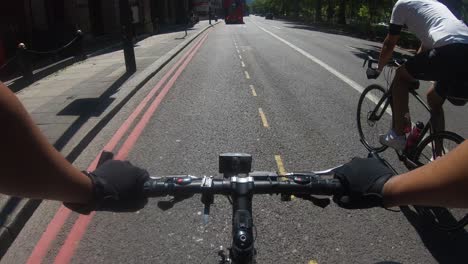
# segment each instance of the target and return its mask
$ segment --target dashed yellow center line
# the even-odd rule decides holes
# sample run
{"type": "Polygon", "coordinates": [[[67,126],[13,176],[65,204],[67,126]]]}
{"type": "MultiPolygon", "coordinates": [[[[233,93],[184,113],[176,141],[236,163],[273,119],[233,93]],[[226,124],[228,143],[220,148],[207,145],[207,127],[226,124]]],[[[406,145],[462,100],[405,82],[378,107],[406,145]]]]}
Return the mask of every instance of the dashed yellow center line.
{"type": "Polygon", "coordinates": [[[263,108],[259,108],[259,112],[263,125],[265,128],[269,128],[269,125],[265,115],[262,109],[263,108]]]}
{"type": "Polygon", "coordinates": [[[242,61],[241,60],[241,65],[242,67],[246,67],[245,63],[242,61]]]}
{"type": "Polygon", "coordinates": [[[248,72],[247,71],[243,71],[245,72],[246,79],[250,79],[250,76],[248,72]]]}
{"type": "Polygon", "coordinates": [[[277,164],[278,169],[278,173],[281,175],[285,175],[286,173],[282,159],[280,155],[275,155],[275,159],[277,164]]]}
{"type": "Polygon", "coordinates": [[[250,85],[251,90],[254,97],[258,96],[257,95],[257,94],[253,85],[250,85]]]}
{"type": "Polygon", "coordinates": [[[308,264],[318,264],[318,262],[314,260],[309,260],[308,264]]]}

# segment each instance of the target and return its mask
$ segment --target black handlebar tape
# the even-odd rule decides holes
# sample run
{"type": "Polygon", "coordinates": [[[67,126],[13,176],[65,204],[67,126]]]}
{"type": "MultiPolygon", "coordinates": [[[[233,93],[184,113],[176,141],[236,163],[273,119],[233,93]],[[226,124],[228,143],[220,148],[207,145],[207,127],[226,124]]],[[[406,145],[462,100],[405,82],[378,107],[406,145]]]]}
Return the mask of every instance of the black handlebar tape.
{"type": "Polygon", "coordinates": [[[181,185],[172,180],[151,179],[146,182],[143,187],[144,197],[161,197],[171,195],[181,195],[201,193],[214,194],[230,194],[231,191],[230,182],[225,180],[213,180],[211,187],[203,187],[201,179],[198,179],[186,185],[181,185]]]}
{"type": "MultiPolygon", "coordinates": [[[[218,179],[214,179],[210,187],[203,187],[201,179],[197,179],[190,183],[185,185],[177,184],[175,180],[176,178],[161,179],[152,179],[146,182],[143,189],[145,197],[161,197],[169,195],[174,196],[200,193],[211,194],[231,194],[234,190],[236,185],[227,180],[218,179]]],[[[287,194],[294,194],[327,195],[333,195],[343,193],[343,187],[338,179],[316,179],[309,183],[303,184],[290,181],[272,181],[266,180],[254,181],[252,192],[255,194],[278,194],[282,193],[287,194]]]]}

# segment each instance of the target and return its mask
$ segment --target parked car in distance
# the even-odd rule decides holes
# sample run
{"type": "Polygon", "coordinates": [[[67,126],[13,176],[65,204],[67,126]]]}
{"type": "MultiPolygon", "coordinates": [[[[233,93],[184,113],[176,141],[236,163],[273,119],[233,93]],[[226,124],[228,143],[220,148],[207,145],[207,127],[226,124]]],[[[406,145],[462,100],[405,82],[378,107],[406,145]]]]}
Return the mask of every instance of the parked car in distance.
{"type": "Polygon", "coordinates": [[[273,19],[273,14],[272,13],[268,13],[265,15],[265,19],[273,19]]]}

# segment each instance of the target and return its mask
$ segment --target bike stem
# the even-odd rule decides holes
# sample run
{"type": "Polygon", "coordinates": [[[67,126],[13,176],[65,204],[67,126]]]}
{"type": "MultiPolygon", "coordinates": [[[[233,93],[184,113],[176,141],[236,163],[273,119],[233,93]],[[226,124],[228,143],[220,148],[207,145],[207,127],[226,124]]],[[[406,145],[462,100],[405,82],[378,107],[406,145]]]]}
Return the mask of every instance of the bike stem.
{"type": "Polygon", "coordinates": [[[220,155],[220,168],[219,172],[224,174],[224,178],[231,178],[231,195],[233,203],[232,238],[233,238],[230,250],[230,258],[233,263],[253,263],[255,256],[253,228],[254,228],[252,213],[252,203],[254,183],[254,179],[249,174],[251,170],[252,159],[251,155],[239,153],[227,153],[220,155]]]}
{"type": "Polygon", "coordinates": [[[231,258],[235,263],[250,263],[253,259],[255,254],[254,243],[252,209],[252,199],[253,179],[250,177],[238,177],[236,182],[231,183],[234,190],[235,190],[232,195],[233,205],[233,222],[232,235],[233,239],[230,252],[231,258]]]}

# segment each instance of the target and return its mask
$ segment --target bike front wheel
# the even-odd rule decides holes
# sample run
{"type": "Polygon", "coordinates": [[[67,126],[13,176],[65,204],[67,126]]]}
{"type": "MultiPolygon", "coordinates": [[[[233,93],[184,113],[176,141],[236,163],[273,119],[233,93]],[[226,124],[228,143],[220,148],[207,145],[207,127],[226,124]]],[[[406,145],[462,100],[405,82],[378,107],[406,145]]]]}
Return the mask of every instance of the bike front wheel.
{"type": "MultiPolygon", "coordinates": [[[[454,148],[464,141],[464,138],[452,132],[442,131],[430,135],[419,144],[412,155],[412,161],[418,166],[422,166],[429,163],[451,151],[454,148]]],[[[466,209],[443,208],[437,207],[427,207],[415,206],[415,208],[419,214],[427,219],[439,229],[446,231],[455,231],[464,228],[468,223],[468,210],[466,209]]]]}
{"type": "Polygon", "coordinates": [[[357,125],[359,134],[362,142],[368,150],[376,152],[382,152],[388,147],[383,145],[379,141],[379,136],[387,133],[390,128],[392,123],[391,108],[390,103],[391,97],[388,96],[385,89],[379,85],[374,84],[365,88],[359,99],[357,111],[357,125]]]}

